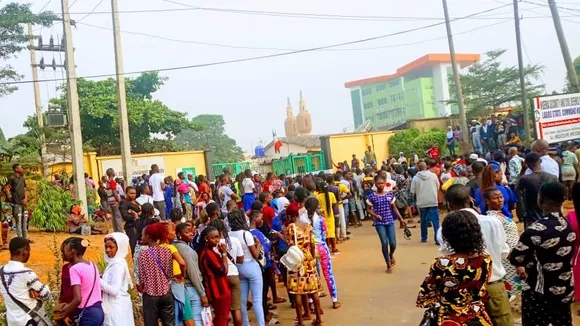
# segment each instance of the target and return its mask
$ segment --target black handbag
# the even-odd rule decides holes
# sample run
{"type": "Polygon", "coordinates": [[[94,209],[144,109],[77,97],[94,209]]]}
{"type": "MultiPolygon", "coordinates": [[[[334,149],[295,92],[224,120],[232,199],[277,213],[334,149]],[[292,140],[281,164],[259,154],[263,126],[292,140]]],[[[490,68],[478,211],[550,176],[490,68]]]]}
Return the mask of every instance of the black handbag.
{"type": "Polygon", "coordinates": [[[437,318],[437,308],[430,308],[426,310],[425,311],[423,317],[419,325],[420,326],[436,326],[438,325],[437,318]]]}

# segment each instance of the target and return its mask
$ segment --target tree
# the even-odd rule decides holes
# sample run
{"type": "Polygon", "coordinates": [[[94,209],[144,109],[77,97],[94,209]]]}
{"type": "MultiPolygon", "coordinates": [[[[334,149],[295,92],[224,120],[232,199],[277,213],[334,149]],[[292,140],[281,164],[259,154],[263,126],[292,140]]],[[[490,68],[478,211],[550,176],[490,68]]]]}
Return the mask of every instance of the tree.
{"type": "MultiPolygon", "coordinates": [[[[152,94],[161,87],[166,79],[159,76],[157,72],[144,73],[136,78],[126,78],[126,86],[128,119],[132,154],[159,151],[173,151],[180,150],[172,139],[183,129],[197,129],[195,125],[186,118],[186,113],[171,110],[160,101],[152,99],[152,94]]],[[[77,81],[78,89],[83,143],[88,144],[95,148],[99,155],[112,155],[120,153],[120,136],[118,116],[116,83],[113,78],[97,81],[87,80],[80,77],[77,81]]],[[[62,85],[63,95],[59,98],[50,101],[66,110],[67,107],[66,95],[66,88],[62,85]]]]}
{"type": "MultiPolygon", "coordinates": [[[[573,63],[575,68],[576,75],[580,77],[580,56],[576,58],[573,63]]],[[[572,93],[577,91],[575,90],[573,90],[570,84],[569,80],[566,75],[565,79],[566,81],[566,85],[564,91],[566,93],[572,93]]]]}
{"type": "Polygon", "coordinates": [[[222,115],[204,114],[195,117],[191,120],[194,124],[200,127],[196,130],[192,129],[186,129],[176,136],[176,143],[185,149],[190,150],[198,150],[211,149],[213,158],[213,163],[224,163],[237,162],[243,160],[243,151],[236,143],[236,141],[225,134],[225,122],[222,115]]]}
{"type": "MultiPolygon", "coordinates": [[[[50,26],[53,20],[56,16],[51,12],[45,12],[38,14],[31,13],[30,4],[9,3],[0,8],[0,62],[4,62],[14,57],[25,48],[28,41],[28,34],[25,27],[28,22],[37,25],[50,26]]],[[[17,73],[11,65],[5,64],[0,64],[0,97],[7,95],[15,91],[18,87],[6,83],[18,81],[24,76],[17,73]]]]}
{"type": "MultiPolygon", "coordinates": [[[[463,92],[465,105],[468,112],[469,116],[473,117],[489,114],[489,110],[493,110],[508,106],[520,101],[520,83],[518,66],[501,67],[500,57],[508,50],[501,49],[492,51],[485,52],[486,60],[482,62],[477,62],[469,67],[467,73],[460,76],[461,86],[463,92]]],[[[544,85],[537,84],[537,80],[543,71],[544,66],[538,65],[529,65],[524,67],[525,85],[528,99],[542,94],[544,85]]],[[[455,98],[454,84],[452,76],[450,76],[450,85],[451,97],[455,98]]]]}

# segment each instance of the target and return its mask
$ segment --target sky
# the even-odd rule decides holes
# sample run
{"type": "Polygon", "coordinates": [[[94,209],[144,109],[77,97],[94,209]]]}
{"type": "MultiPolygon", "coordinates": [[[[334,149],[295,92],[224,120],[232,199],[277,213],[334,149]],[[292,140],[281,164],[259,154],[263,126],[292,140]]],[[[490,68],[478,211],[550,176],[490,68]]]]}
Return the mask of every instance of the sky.
{"type": "MultiPolygon", "coordinates": [[[[291,1],[235,0],[204,1],[174,0],[183,4],[204,8],[198,10],[167,0],[120,0],[119,11],[155,9],[184,9],[179,10],[119,14],[121,31],[143,33],[159,37],[122,33],[122,44],[125,72],[132,72],[203,64],[289,52],[280,49],[307,49],[387,35],[441,22],[443,17],[442,1],[426,0],[388,1],[380,0],[295,0],[291,1]],[[309,18],[239,13],[242,10],[326,15],[315,19],[309,18]],[[328,15],[402,17],[406,19],[340,19],[328,15]],[[233,9],[237,11],[211,10],[215,8],[233,9]],[[225,45],[214,46],[198,42],[225,45]]],[[[344,128],[354,128],[349,90],[343,84],[353,80],[393,73],[400,67],[428,53],[448,53],[445,24],[420,30],[325,50],[305,52],[265,59],[160,72],[169,81],[153,96],[172,109],[185,112],[192,118],[199,114],[222,114],[226,122],[226,132],[246,151],[251,152],[253,147],[260,143],[266,144],[272,140],[272,128],[283,137],[287,96],[291,101],[296,115],[298,111],[299,92],[303,92],[307,107],[312,117],[313,134],[341,133],[344,128]]],[[[73,19],[80,20],[73,37],[78,77],[114,73],[115,68],[110,0],[71,0],[73,19]]],[[[565,68],[550,13],[545,0],[531,0],[520,3],[522,36],[525,49],[524,64],[543,64],[546,70],[539,82],[545,84],[548,92],[562,90],[565,79],[565,68]]],[[[502,60],[504,65],[517,65],[517,58],[512,7],[508,6],[468,19],[453,21],[456,53],[482,53],[497,49],[508,49],[502,60]]],[[[26,131],[22,125],[27,116],[34,113],[33,84],[20,84],[18,91],[0,99],[0,127],[8,138],[26,131]]],[[[559,6],[575,10],[560,10],[572,57],[580,56],[580,44],[575,37],[580,33],[580,0],[563,0],[559,6]]],[[[448,0],[451,18],[465,16],[507,4],[511,0],[448,0]]],[[[26,51],[9,62],[28,81],[31,77],[30,58],[26,51]]],[[[61,13],[60,0],[33,0],[31,9],[36,12],[48,3],[46,9],[61,13]]],[[[57,95],[56,82],[47,82],[40,85],[44,110],[49,98],[57,95]]],[[[59,39],[62,34],[62,24],[49,28],[36,28],[46,41],[52,35],[59,39]]],[[[39,72],[39,79],[62,78],[62,73],[48,69],[39,72]]],[[[46,62],[60,61],[58,54],[38,52],[37,59],[44,57],[46,62]]]]}

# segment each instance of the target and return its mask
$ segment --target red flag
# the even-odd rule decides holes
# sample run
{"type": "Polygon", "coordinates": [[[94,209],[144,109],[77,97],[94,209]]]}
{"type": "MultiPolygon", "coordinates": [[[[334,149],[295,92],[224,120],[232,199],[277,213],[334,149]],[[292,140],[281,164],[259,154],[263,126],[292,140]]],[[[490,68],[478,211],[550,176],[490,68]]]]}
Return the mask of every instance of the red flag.
{"type": "Polygon", "coordinates": [[[280,148],[282,147],[282,143],[280,139],[276,139],[274,145],[275,153],[280,153],[280,148]]]}

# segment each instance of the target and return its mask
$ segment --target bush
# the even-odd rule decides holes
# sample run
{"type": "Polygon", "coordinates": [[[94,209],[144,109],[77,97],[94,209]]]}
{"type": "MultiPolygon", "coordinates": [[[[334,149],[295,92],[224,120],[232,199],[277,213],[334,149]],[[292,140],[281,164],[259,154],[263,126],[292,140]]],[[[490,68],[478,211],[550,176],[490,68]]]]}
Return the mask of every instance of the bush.
{"type": "Polygon", "coordinates": [[[411,128],[403,131],[396,132],[396,134],[389,138],[388,142],[389,148],[389,155],[391,156],[398,157],[399,153],[402,152],[408,157],[412,154],[413,150],[410,148],[410,145],[414,139],[421,135],[420,131],[415,128],[411,128]]]}
{"type": "Polygon", "coordinates": [[[437,147],[441,150],[441,155],[444,156],[449,154],[448,149],[446,145],[446,132],[437,129],[433,129],[426,133],[421,134],[412,141],[409,146],[411,151],[416,153],[419,157],[423,157],[425,152],[429,149],[431,145],[435,145],[437,147]]]}
{"type": "Polygon", "coordinates": [[[33,211],[30,223],[31,225],[47,231],[65,231],[68,214],[72,205],[80,203],[77,201],[73,201],[72,198],[71,193],[62,189],[61,187],[53,185],[46,180],[42,180],[37,183],[36,193],[37,197],[37,204],[33,211]]]}

